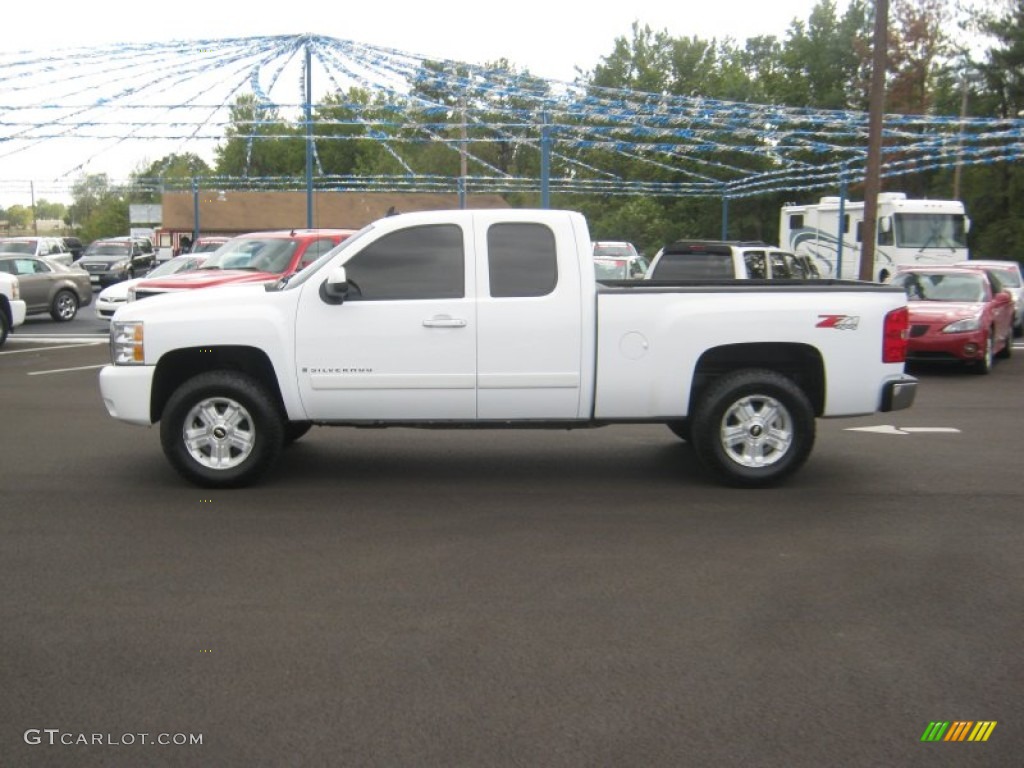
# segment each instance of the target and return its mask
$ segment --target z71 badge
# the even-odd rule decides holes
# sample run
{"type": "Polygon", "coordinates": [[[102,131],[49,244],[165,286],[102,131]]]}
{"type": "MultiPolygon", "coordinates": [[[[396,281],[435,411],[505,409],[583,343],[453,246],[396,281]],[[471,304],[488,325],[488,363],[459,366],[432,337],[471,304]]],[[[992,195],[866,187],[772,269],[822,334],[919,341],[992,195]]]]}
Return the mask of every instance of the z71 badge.
{"type": "Polygon", "coordinates": [[[859,316],[841,315],[819,315],[819,321],[816,325],[817,328],[830,328],[842,330],[857,330],[859,323],[859,316]]]}

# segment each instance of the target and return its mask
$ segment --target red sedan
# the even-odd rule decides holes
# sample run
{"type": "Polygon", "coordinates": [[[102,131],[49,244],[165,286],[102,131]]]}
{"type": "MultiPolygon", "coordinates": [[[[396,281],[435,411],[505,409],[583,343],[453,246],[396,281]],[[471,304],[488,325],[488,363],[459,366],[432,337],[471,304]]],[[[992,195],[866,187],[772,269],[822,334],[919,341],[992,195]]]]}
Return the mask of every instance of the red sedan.
{"type": "Polygon", "coordinates": [[[1011,296],[985,272],[963,268],[947,267],[901,269],[891,282],[903,288],[908,298],[909,320],[908,360],[960,360],[971,364],[976,373],[985,374],[991,372],[994,357],[1007,358],[1012,354],[1013,330],[1013,301],[1011,296]]]}

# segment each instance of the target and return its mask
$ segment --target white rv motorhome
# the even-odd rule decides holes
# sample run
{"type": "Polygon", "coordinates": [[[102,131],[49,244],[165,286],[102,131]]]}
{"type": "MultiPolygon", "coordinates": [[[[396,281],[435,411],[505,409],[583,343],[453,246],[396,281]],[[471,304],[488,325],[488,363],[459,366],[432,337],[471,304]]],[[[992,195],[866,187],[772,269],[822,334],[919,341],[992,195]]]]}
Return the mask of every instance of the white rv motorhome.
{"type": "MultiPolygon", "coordinates": [[[[904,193],[881,193],[878,198],[877,233],[873,279],[883,283],[902,266],[951,265],[969,258],[967,239],[969,224],[962,202],[945,200],[909,200],[904,193]]],[[[818,204],[784,206],[781,211],[780,248],[812,258],[818,266],[822,278],[857,279],[859,275],[864,217],[864,203],[847,201],[843,206],[843,221],[840,223],[840,197],[822,197],[818,204]]]]}

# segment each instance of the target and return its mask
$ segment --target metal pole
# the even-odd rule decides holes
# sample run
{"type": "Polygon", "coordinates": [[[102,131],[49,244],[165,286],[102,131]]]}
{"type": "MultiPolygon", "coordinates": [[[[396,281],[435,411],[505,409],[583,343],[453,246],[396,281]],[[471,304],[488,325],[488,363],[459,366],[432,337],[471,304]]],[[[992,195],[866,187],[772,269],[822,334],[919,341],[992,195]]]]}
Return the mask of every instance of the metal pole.
{"type": "Polygon", "coordinates": [[[847,194],[846,163],[842,163],[840,167],[839,178],[839,205],[837,229],[837,248],[836,277],[842,279],[842,266],[844,243],[844,235],[846,234],[845,219],[845,206],[847,194]]]}
{"type": "Polygon", "coordinates": [[[729,198],[727,193],[723,193],[722,200],[722,211],[721,240],[726,241],[728,238],[729,210],[729,198]]]}
{"type": "Polygon", "coordinates": [[[33,231],[35,235],[38,235],[38,223],[36,211],[36,207],[34,191],[34,181],[30,181],[30,187],[31,203],[33,223],[33,231]]]}
{"type": "Polygon", "coordinates": [[[968,106],[968,80],[966,70],[962,73],[962,86],[958,143],[957,150],[957,160],[954,171],[952,200],[958,200],[960,196],[961,177],[962,169],[962,150],[964,123],[968,106]]]}
{"type": "Polygon", "coordinates": [[[875,23],[873,44],[872,73],[869,107],[869,133],[867,163],[865,181],[863,238],[859,274],[861,280],[872,281],[874,277],[875,247],[877,239],[877,205],[881,182],[882,127],[884,104],[888,38],[887,29],[889,0],[875,0],[875,23]]]}
{"type": "Polygon", "coordinates": [[[541,207],[545,209],[550,208],[550,165],[551,143],[549,124],[549,115],[545,111],[542,115],[541,138],[541,207]]]}
{"type": "Polygon", "coordinates": [[[466,121],[466,100],[464,95],[460,97],[461,118],[460,135],[460,177],[458,181],[459,204],[460,209],[466,209],[466,179],[468,174],[467,151],[468,135],[466,121]]]}
{"type": "Polygon", "coordinates": [[[304,106],[306,126],[306,185],[307,229],[313,229],[313,133],[311,95],[311,47],[308,37],[305,47],[305,101],[304,106]]]}
{"type": "Polygon", "coordinates": [[[199,184],[198,178],[193,177],[192,181],[193,201],[193,224],[192,243],[194,244],[198,240],[200,228],[199,184]]]}

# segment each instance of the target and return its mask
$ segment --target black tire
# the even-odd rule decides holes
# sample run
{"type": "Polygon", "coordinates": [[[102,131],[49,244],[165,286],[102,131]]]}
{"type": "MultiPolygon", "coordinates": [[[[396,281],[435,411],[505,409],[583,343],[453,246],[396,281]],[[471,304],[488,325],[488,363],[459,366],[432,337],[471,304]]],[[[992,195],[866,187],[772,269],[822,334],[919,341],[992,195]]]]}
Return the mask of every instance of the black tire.
{"type": "Polygon", "coordinates": [[[11,327],[11,323],[4,308],[0,307],[0,347],[2,347],[6,341],[10,332],[11,327]]]}
{"type": "Polygon", "coordinates": [[[979,375],[986,375],[990,374],[993,368],[994,360],[993,347],[994,349],[994,328],[991,328],[986,336],[985,343],[985,351],[982,359],[975,361],[972,366],[973,372],[979,375]]]}
{"type": "Polygon", "coordinates": [[[671,432],[677,437],[685,442],[691,442],[691,433],[689,420],[685,419],[678,420],[667,422],[666,425],[671,432]]]}
{"type": "Polygon", "coordinates": [[[809,457],[815,439],[816,427],[814,410],[807,396],[797,384],[787,377],[770,370],[746,369],[729,374],[710,385],[700,398],[691,420],[692,445],[699,460],[726,484],[739,487],[759,487],[776,483],[796,471],[809,457]]]}
{"type": "Polygon", "coordinates": [[[211,371],[187,380],[171,395],[163,411],[160,428],[162,447],[169,461],[182,476],[199,486],[211,488],[241,487],[257,481],[280,455],[285,439],[285,423],[279,407],[261,384],[247,374],[231,371],[211,371]],[[191,446],[186,438],[186,429],[195,431],[191,446]]]}
{"type": "Polygon", "coordinates": [[[73,319],[77,314],[79,307],[79,300],[77,296],[73,291],[66,289],[62,289],[55,295],[51,304],[50,314],[55,321],[62,322],[67,322],[73,319]]]}
{"type": "Polygon", "coordinates": [[[312,428],[312,422],[304,421],[294,421],[285,423],[284,434],[284,444],[289,445],[303,437],[312,428]]]}

